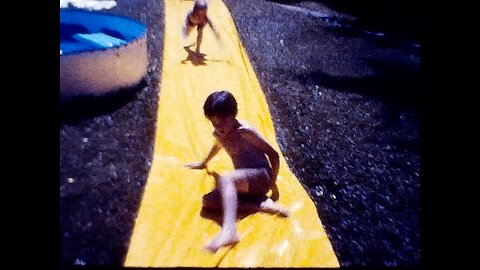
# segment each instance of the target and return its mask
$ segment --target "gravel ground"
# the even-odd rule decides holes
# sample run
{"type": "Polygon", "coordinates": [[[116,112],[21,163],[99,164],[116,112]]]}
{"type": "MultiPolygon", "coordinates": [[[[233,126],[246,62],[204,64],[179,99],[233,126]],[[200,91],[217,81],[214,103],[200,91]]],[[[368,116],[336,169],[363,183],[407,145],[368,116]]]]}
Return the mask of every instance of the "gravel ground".
{"type": "MultiPolygon", "coordinates": [[[[321,1],[295,1],[225,0],[265,93],[275,125],[278,141],[288,163],[314,201],[341,266],[410,266],[420,264],[420,229],[419,80],[419,49],[411,42],[398,37],[376,35],[357,25],[355,15],[340,12],[321,1]],[[278,4],[293,5],[297,9],[287,8],[278,4]],[[330,18],[316,16],[330,13],[330,18]]],[[[60,260],[63,265],[121,265],[125,257],[129,238],[152,156],[159,89],[157,85],[161,71],[163,34],[163,1],[149,0],[117,1],[117,6],[107,12],[133,17],[149,26],[149,76],[138,86],[104,98],[90,98],[62,101],[62,118],[60,128],[60,157],[61,247],[60,260]]]]}

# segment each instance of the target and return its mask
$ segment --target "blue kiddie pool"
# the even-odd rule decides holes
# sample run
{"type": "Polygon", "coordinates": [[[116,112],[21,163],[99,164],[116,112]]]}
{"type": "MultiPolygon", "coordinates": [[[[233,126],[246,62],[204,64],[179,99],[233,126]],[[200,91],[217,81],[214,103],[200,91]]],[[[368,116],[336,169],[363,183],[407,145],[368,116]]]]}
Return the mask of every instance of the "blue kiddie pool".
{"type": "Polygon", "coordinates": [[[147,40],[147,28],[142,24],[130,18],[98,12],[87,11],[74,9],[60,9],[60,88],[61,96],[67,97],[81,95],[100,95],[138,84],[146,74],[148,65],[147,40]]]}

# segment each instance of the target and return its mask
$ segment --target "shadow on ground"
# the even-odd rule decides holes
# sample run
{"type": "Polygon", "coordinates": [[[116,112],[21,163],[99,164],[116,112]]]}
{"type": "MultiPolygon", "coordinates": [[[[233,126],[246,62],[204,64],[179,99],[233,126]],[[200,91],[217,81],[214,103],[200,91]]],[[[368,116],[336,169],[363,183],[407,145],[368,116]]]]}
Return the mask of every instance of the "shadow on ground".
{"type": "Polygon", "coordinates": [[[60,246],[59,263],[66,269],[74,265],[87,266],[95,266],[99,265],[119,267],[123,265],[143,193],[153,156],[153,144],[155,133],[161,71],[164,21],[163,14],[163,1],[146,0],[117,2],[117,6],[104,12],[131,17],[147,25],[149,30],[148,41],[149,66],[147,76],[136,86],[123,89],[100,97],[88,96],[60,100],[60,246]]]}
{"type": "MultiPolygon", "coordinates": [[[[223,218],[223,212],[221,208],[221,203],[222,205],[220,194],[217,190],[213,189],[212,191],[208,193],[203,196],[204,200],[209,199],[208,201],[217,201],[218,208],[214,209],[207,209],[202,207],[200,214],[201,217],[209,219],[215,222],[220,226],[222,226],[223,218]]],[[[267,195],[261,196],[251,196],[247,195],[237,194],[239,202],[242,203],[254,204],[259,205],[268,198],[267,195]]],[[[237,212],[237,221],[241,220],[253,214],[258,213],[265,213],[257,209],[243,209],[242,210],[240,206],[237,212]]],[[[218,187],[219,183],[219,174],[214,171],[208,171],[206,172],[214,178],[215,182],[215,186],[218,187]]],[[[278,188],[275,186],[273,194],[276,194],[270,197],[275,201],[279,198],[278,188]]]]}
{"type": "Polygon", "coordinates": [[[60,124],[72,124],[79,121],[115,111],[134,99],[137,93],[142,89],[147,86],[146,80],[142,79],[138,84],[132,87],[117,90],[116,92],[107,94],[102,96],[95,96],[91,95],[79,96],[68,98],[62,98],[60,101],[60,124]]]}
{"type": "Polygon", "coordinates": [[[421,1],[407,0],[402,1],[400,0],[385,1],[379,0],[366,0],[362,1],[354,0],[311,0],[307,1],[303,0],[268,0],[266,1],[281,3],[279,4],[297,5],[303,2],[317,2],[323,4],[336,11],[351,15],[356,17],[356,27],[367,30],[384,32],[398,38],[405,38],[411,40],[420,40],[421,32],[420,28],[421,8],[421,1]]]}
{"type": "Polygon", "coordinates": [[[297,78],[304,83],[311,81],[319,85],[336,90],[357,93],[369,98],[378,99],[386,104],[393,110],[413,110],[418,111],[420,103],[420,83],[418,67],[414,64],[391,61],[387,59],[370,59],[364,62],[374,70],[374,74],[361,77],[339,77],[330,75],[322,71],[315,71],[297,76],[297,78]]]}

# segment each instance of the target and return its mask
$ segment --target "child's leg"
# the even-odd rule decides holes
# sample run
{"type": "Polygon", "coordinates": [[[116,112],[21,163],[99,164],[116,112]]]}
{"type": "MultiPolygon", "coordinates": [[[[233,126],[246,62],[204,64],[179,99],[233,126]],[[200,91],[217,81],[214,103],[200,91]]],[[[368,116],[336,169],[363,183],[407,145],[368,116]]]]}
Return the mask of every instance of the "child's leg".
{"type": "MultiPolygon", "coordinates": [[[[239,212],[241,211],[250,212],[254,212],[258,211],[273,214],[277,213],[285,217],[289,215],[289,212],[283,207],[275,203],[272,199],[265,196],[266,198],[259,201],[256,198],[255,201],[243,200],[239,200],[237,208],[239,212]]],[[[218,211],[222,211],[222,203],[220,191],[219,189],[216,189],[211,192],[203,196],[202,208],[206,210],[218,211]]]]}
{"type": "Polygon", "coordinates": [[[204,26],[198,26],[197,29],[197,34],[196,47],[197,45],[196,49],[196,53],[198,54],[200,53],[200,49],[203,37],[203,30],[204,26]]]}
{"type": "Polygon", "coordinates": [[[206,249],[214,251],[223,246],[236,243],[239,239],[236,228],[236,218],[238,203],[237,189],[247,193],[248,189],[248,183],[244,174],[238,171],[235,171],[219,177],[219,187],[223,211],[223,217],[222,228],[218,235],[206,245],[206,249]]]}
{"type": "MultiPolygon", "coordinates": [[[[220,232],[206,247],[208,250],[215,251],[220,247],[238,242],[239,240],[236,227],[236,221],[237,209],[239,205],[238,200],[238,192],[244,193],[248,194],[252,189],[251,185],[256,185],[264,183],[268,183],[269,179],[268,173],[266,169],[239,169],[221,176],[219,179],[219,187],[223,211],[223,217],[222,228],[220,232]]],[[[264,202],[256,206],[253,204],[244,204],[241,206],[250,208],[253,210],[259,210],[271,212],[277,209],[272,201],[270,202],[264,202]]]]}

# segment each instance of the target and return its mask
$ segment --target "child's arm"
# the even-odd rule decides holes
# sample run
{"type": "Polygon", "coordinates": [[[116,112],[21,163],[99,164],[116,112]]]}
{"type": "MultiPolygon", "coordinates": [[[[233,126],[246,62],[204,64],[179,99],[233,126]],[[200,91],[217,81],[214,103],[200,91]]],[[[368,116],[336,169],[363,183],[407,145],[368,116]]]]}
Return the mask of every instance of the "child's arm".
{"type": "Polygon", "coordinates": [[[271,165],[272,171],[272,175],[269,175],[274,182],[276,180],[279,170],[279,154],[259,133],[252,129],[248,128],[244,128],[242,134],[242,135],[247,141],[251,143],[266,154],[268,158],[271,165]]]}
{"type": "Polygon", "coordinates": [[[214,33],[215,36],[218,40],[219,38],[219,34],[215,27],[214,26],[209,18],[207,18],[207,22],[210,27],[214,33]]]}
{"type": "Polygon", "coordinates": [[[206,168],[206,164],[216,155],[221,148],[221,146],[217,143],[219,142],[215,142],[206,158],[202,161],[201,162],[197,162],[191,163],[186,165],[186,167],[193,169],[202,169],[206,168]]]}

